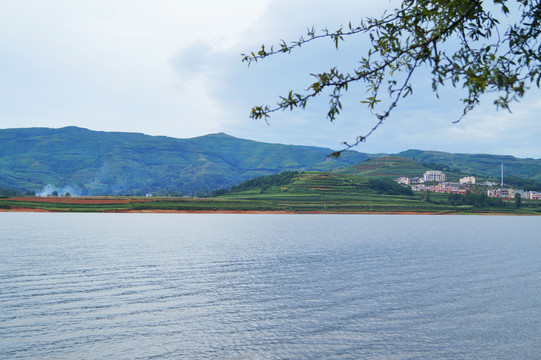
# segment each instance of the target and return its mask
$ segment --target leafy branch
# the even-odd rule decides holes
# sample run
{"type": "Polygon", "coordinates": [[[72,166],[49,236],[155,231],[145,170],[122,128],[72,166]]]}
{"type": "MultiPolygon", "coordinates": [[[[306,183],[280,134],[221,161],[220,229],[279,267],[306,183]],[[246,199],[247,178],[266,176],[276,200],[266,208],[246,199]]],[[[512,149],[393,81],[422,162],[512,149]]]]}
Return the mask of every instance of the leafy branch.
{"type": "MultiPolygon", "coordinates": [[[[378,18],[368,18],[356,26],[349,25],[347,29],[340,28],[332,33],[325,29],[319,34],[313,28],[308,30],[307,37],[288,44],[284,40],[276,50],[273,46],[267,51],[263,45],[260,51],[242,57],[249,65],[272,55],[288,53],[312,41],[330,38],[336,48],[349,36],[361,35],[368,36],[371,43],[367,53],[349,73],[342,73],[335,66],[326,72],[311,75],[316,79],[304,92],[296,92],[292,90],[273,107],[266,105],[252,107],[250,118],[267,120],[273,112],[306,107],[310,100],[325,92],[330,96],[327,118],[333,122],[342,110],[341,96],[348,91],[350,84],[360,82],[365,84],[366,94],[360,100],[375,116],[377,121],[370,131],[350,144],[344,142],[346,148],[330,155],[336,156],[366,140],[391,114],[401,99],[410,95],[413,90],[410,81],[415,70],[426,65],[431,71],[433,91],[438,95],[438,89],[447,83],[464,88],[468,94],[462,99],[464,106],[461,119],[480,103],[480,97],[486,92],[499,92],[500,96],[494,103],[499,108],[509,109],[509,104],[523,96],[529,84],[534,82],[539,87],[541,76],[541,47],[538,40],[541,34],[541,0],[516,0],[515,7],[520,14],[520,21],[510,26],[501,38],[499,29],[500,21],[483,7],[484,0],[403,0],[401,7],[378,18]],[[390,101],[383,111],[375,112],[381,102],[381,93],[384,88],[390,101]]],[[[506,16],[510,13],[506,0],[492,0],[493,4],[506,16]]]]}

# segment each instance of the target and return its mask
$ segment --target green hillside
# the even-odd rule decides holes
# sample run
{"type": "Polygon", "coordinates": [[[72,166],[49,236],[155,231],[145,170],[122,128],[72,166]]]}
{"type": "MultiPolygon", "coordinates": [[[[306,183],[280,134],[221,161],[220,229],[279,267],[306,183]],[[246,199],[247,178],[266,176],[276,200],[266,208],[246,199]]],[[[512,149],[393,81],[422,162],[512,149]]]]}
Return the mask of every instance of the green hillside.
{"type": "Polygon", "coordinates": [[[500,165],[504,163],[505,173],[504,177],[506,184],[523,187],[529,184],[533,191],[539,189],[541,177],[541,160],[527,159],[519,159],[506,156],[452,154],[427,151],[410,150],[410,151],[400,153],[400,156],[384,156],[368,159],[362,162],[345,168],[342,168],[332,171],[339,174],[358,175],[372,177],[387,177],[396,179],[401,176],[410,177],[421,177],[426,170],[440,170],[444,172],[448,181],[457,182],[460,177],[474,175],[480,181],[490,180],[498,182],[500,178],[500,165]],[[403,157],[404,154],[410,157],[403,157]]]}
{"type": "MultiPolygon", "coordinates": [[[[334,170],[335,173],[340,174],[353,175],[371,177],[382,177],[394,179],[402,176],[409,177],[422,177],[427,170],[444,170],[448,181],[458,182],[458,180],[466,174],[455,171],[457,170],[450,171],[448,167],[435,164],[426,164],[407,158],[396,156],[383,156],[379,158],[366,160],[360,163],[344,168],[334,170]]],[[[487,177],[483,177],[478,180],[485,180],[487,177]]]]}
{"type": "Polygon", "coordinates": [[[189,139],[181,139],[132,133],[100,132],[74,127],[59,129],[37,128],[0,130],[0,187],[22,191],[39,191],[56,189],[61,193],[88,195],[142,195],[146,193],[163,194],[196,194],[234,185],[254,177],[277,173],[286,170],[311,170],[326,171],[350,165],[365,159],[366,155],[351,150],[338,159],[328,159],[327,155],[333,150],[323,148],[263,143],[235,138],[224,134],[215,134],[189,139]]]}
{"type": "Polygon", "coordinates": [[[365,154],[354,151],[344,152],[337,160],[327,157],[333,150],[324,148],[264,143],[237,138],[221,133],[186,139],[130,133],[93,131],[74,127],[60,129],[36,128],[0,130],[0,189],[7,191],[50,193],[54,190],[61,194],[68,192],[73,195],[144,195],[149,193],[158,195],[204,195],[218,189],[226,189],[252,178],[288,171],[309,171],[332,172],[343,175],[380,176],[394,178],[401,176],[413,177],[420,176],[427,170],[444,170],[449,180],[453,181],[464,175],[499,178],[500,164],[504,164],[506,178],[519,177],[514,180],[515,184],[533,182],[529,186],[537,189],[541,180],[541,159],[520,159],[509,156],[474,154],[453,154],[431,151],[409,150],[396,155],[378,154],[365,154]]]}
{"type": "Polygon", "coordinates": [[[420,177],[423,173],[429,169],[416,161],[402,157],[394,156],[384,156],[374,159],[369,159],[346,168],[335,170],[337,174],[372,176],[381,176],[397,178],[401,176],[412,177],[420,177]]]}
{"type": "Polygon", "coordinates": [[[478,192],[473,191],[465,195],[434,193],[414,193],[409,187],[401,185],[386,177],[367,177],[356,175],[345,175],[333,173],[289,171],[279,174],[254,178],[235,186],[229,190],[217,191],[211,198],[175,198],[161,197],[157,198],[137,197],[92,197],[86,198],[46,197],[0,198],[0,211],[19,211],[23,209],[38,209],[42,211],[73,212],[150,212],[155,211],[164,212],[207,212],[218,211],[247,212],[260,211],[302,213],[416,213],[449,214],[459,213],[468,214],[508,214],[541,215],[541,202],[536,200],[524,200],[519,208],[514,200],[505,200],[498,198],[489,198],[484,191],[478,192]]]}
{"type": "Polygon", "coordinates": [[[451,195],[440,193],[414,193],[409,187],[400,185],[393,180],[382,176],[368,177],[356,175],[348,175],[333,173],[309,172],[305,173],[286,173],[252,179],[233,188],[228,192],[223,191],[211,200],[225,202],[229,201],[236,205],[241,204],[248,210],[253,203],[260,207],[264,204],[269,209],[299,212],[326,212],[333,213],[366,212],[457,213],[492,213],[541,214],[541,203],[537,201],[527,201],[521,209],[517,209],[512,200],[506,201],[494,198],[488,198],[484,192],[465,195],[451,195]]]}
{"type": "Polygon", "coordinates": [[[457,169],[466,174],[490,176],[496,178],[500,178],[500,167],[503,163],[505,176],[514,176],[522,178],[541,180],[541,159],[522,159],[511,156],[501,155],[473,154],[456,154],[434,151],[408,150],[396,155],[418,161],[422,163],[432,163],[445,165],[453,169],[457,169]]]}
{"type": "Polygon", "coordinates": [[[391,180],[384,186],[375,183],[368,178],[364,177],[321,172],[298,173],[293,176],[284,176],[288,180],[272,186],[278,175],[251,180],[234,188],[231,192],[220,195],[217,199],[251,202],[266,203],[280,209],[288,211],[303,212],[317,211],[334,212],[394,211],[398,210],[407,211],[415,209],[421,209],[424,205],[419,203],[419,196],[414,196],[410,189],[402,186],[391,180]],[[394,192],[397,187],[405,192],[399,195],[394,192]]]}

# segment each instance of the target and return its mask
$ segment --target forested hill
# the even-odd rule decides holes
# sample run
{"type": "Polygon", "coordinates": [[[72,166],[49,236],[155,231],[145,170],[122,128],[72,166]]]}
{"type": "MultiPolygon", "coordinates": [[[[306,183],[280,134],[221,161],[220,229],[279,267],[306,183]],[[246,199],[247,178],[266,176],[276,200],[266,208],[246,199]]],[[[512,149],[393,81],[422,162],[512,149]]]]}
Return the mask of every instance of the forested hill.
{"type": "Polygon", "coordinates": [[[401,176],[412,177],[421,177],[426,170],[440,170],[446,174],[448,180],[458,182],[459,178],[469,175],[477,177],[481,179],[499,182],[501,174],[501,164],[504,164],[504,180],[506,184],[521,187],[534,184],[537,189],[541,184],[541,159],[522,159],[509,156],[478,154],[456,154],[431,151],[410,150],[395,155],[380,155],[345,168],[340,168],[333,172],[340,174],[371,177],[387,177],[395,179],[401,176]]]}
{"type": "Polygon", "coordinates": [[[506,176],[514,176],[530,179],[541,180],[541,159],[520,159],[509,156],[474,154],[454,154],[432,151],[410,150],[389,157],[384,154],[365,154],[354,151],[344,152],[338,160],[327,157],[333,150],[325,148],[264,143],[236,138],[222,133],[187,139],[145,135],[136,133],[100,132],[74,127],[60,129],[36,128],[0,130],[0,189],[23,191],[70,193],[76,195],[143,195],[149,193],[155,194],[190,195],[205,194],[218,189],[227,188],[252,178],[293,170],[305,170],[328,171],[343,168],[343,173],[371,176],[419,176],[427,169],[453,171],[463,174],[499,177],[500,163],[504,164],[506,176]]]}
{"type": "Polygon", "coordinates": [[[498,155],[478,154],[450,153],[435,151],[409,150],[397,154],[398,156],[408,158],[422,163],[437,170],[449,171],[454,169],[467,174],[476,175],[476,174],[500,178],[501,163],[504,167],[505,176],[518,177],[528,179],[541,180],[541,159],[524,158],[518,158],[508,155],[498,155]]]}
{"type": "Polygon", "coordinates": [[[147,193],[162,194],[196,194],[231,186],[257,176],[273,174],[288,170],[312,170],[327,171],[357,163],[366,159],[367,155],[352,151],[346,152],[338,159],[330,159],[326,156],[333,151],[325,148],[264,143],[236,138],[222,133],[187,139],[181,139],[159,136],[150,136],[136,133],[100,132],[74,127],[67,127],[62,129],[34,128],[0,130],[0,188],[37,192],[56,189],[60,193],[88,195],[98,194],[143,195],[147,193]]]}

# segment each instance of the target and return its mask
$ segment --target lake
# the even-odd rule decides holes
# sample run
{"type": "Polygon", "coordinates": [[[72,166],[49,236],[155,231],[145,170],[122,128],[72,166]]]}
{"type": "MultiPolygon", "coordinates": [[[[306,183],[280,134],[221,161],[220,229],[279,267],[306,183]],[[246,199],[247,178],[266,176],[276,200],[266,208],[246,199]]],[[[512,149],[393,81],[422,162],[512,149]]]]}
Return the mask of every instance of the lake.
{"type": "Polygon", "coordinates": [[[0,213],[0,359],[443,359],[534,359],[541,353],[541,217],[482,216],[358,215],[114,214],[0,213]]]}

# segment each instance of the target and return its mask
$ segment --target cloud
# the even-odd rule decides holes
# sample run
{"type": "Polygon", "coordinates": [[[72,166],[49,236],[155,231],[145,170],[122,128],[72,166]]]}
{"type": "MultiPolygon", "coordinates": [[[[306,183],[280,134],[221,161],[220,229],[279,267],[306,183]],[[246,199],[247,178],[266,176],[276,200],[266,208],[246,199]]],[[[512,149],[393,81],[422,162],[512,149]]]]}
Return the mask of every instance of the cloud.
{"type": "Polygon", "coordinates": [[[302,90],[308,86],[312,80],[311,73],[327,70],[333,63],[355,58],[352,54],[359,52],[354,39],[344,44],[339,51],[335,50],[331,41],[323,41],[316,45],[307,47],[288,55],[279,55],[268,58],[249,67],[241,61],[241,54],[255,51],[264,43],[268,46],[279,43],[280,39],[295,40],[306,32],[307,27],[321,28],[325,26],[332,28],[339,27],[344,21],[344,5],[354,12],[378,14],[383,11],[383,6],[349,1],[334,4],[324,1],[301,1],[291,2],[280,0],[275,0],[268,5],[260,17],[251,21],[250,25],[246,30],[235,35],[236,42],[224,38],[218,40],[198,39],[178,49],[176,54],[170,61],[172,69],[179,75],[176,85],[180,92],[186,93],[188,88],[197,89],[198,93],[211,100],[224,110],[218,123],[222,131],[263,141],[297,141],[319,144],[323,134],[334,132],[337,136],[333,138],[328,138],[324,145],[336,146],[348,136],[338,134],[346,121],[340,121],[333,125],[325,119],[326,108],[328,100],[326,96],[316,99],[310,108],[305,111],[278,113],[274,114],[268,127],[264,121],[252,121],[247,117],[252,106],[267,103],[271,104],[278,100],[278,96],[292,89],[302,90]]]}
{"type": "MultiPolygon", "coordinates": [[[[391,116],[370,138],[356,149],[365,152],[397,152],[412,148],[419,148],[458,152],[508,153],[524,156],[539,157],[539,146],[535,135],[541,133],[535,113],[535,101],[539,93],[538,89],[518,103],[513,114],[502,111],[496,111],[490,98],[483,99],[483,105],[469,114],[458,124],[453,124],[462,114],[462,90],[449,87],[441,89],[439,99],[433,94],[427,71],[416,73],[413,96],[403,99],[391,116]]],[[[366,44],[351,37],[337,51],[325,41],[310,44],[290,54],[271,57],[243,69],[235,62],[213,84],[224,83],[223,87],[215,86],[213,96],[219,101],[226,101],[229,112],[239,117],[245,116],[253,105],[272,104],[291,89],[302,90],[310,84],[310,73],[327,70],[335,65],[346,71],[362,54],[366,44]]],[[[268,127],[261,121],[257,131],[257,125],[237,122],[229,127],[234,134],[253,134],[251,138],[272,142],[286,141],[337,148],[342,140],[351,141],[358,135],[366,134],[376,123],[376,118],[366,107],[359,104],[360,97],[365,93],[362,86],[352,86],[346,98],[342,115],[332,124],[325,119],[328,97],[322,96],[304,110],[278,112],[273,114],[268,127]],[[243,125],[250,130],[243,130],[243,125]]],[[[279,39],[294,40],[312,23],[318,28],[328,23],[330,29],[349,20],[344,14],[359,14],[359,17],[375,16],[396,3],[379,2],[374,6],[358,3],[340,7],[331,2],[320,2],[311,7],[308,2],[300,1],[290,5],[284,1],[274,1],[268,8],[263,18],[245,36],[239,53],[258,49],[263,42],[267,46],[277,44],[279,39]],[[277,23],[284,23],[283,27],[276,29],[272,27],[277,23]]],[[[216,58],[230,58],[224,53],[216,58]]]]}
{"type": "MultiPolygon", "coordinates": [[[[371,2],[347,0],[327,1],[248,0],[180,2],[172,0],[114,1],[101,0],[69,2],[58,0],[46,1],[6,2],[0,15],[0,45],[4,52],[0,60],[0,127],[52,126],[76,125],[98,130],[130,131],[178,137],[189,137],[223,131],[232,135],[262,141],[322,146],[339,148],[342,140],[351,141],[370,130],[376,121],[372,113],[358,101],[364,93],[363,86],[352,86],[344,101],[344,110],[336,122],[331,123],[325,118],[329,98],[325,95],[319,97],[304,110],[275,112],[268,127],[264,121],[251,121],[248,116],[252,105],[273,104],[290,90],[305,90],[312,81],[311,73],[325,71],[335,65],[344,71],[349,71],[366,49],[366,41],[351,37],[336,50],[329,39],[311,43],[289,54],[270,57],[249,67],[241,61],[241,54],[284,41],[294,41],[310,27],[334,29],[368,16],[378,16],[386,9],[395,7],[400,0],[371,2]]],[[[406,99],[378,131],[356,150],[366,152],[396,152],[412,148],[420,148],[453,151],[509,152],[538,156],[539,146],[534,138],[540,131],[537,121],[539,90],[516,105],[513,115],[494,111],[490,103],[458,124],[450,124],[462,114],[458,91],[445,89],[437,101],[422,73],[418,76],[413,97],[406,99]]]]}
{"type": "Polygon", "coordinates": [[[525,100],[512,105],[513,113],[503,110],[498,111],[490,108],[490,104],[485,105],[473,113],[471,118],[462,122],[458,126],[449,128],[447,132],[448,138],[460,139],[466,149],[473,149],[477,152],[487,152],[487,148],[491,153],[506,154],[512,154],[516,156],[539,158],[539,134],[541,134],[541,124],[538,120],[537,114],[541,111],[541,103],[534,94],[529,94],[525,100]]]}
{"type": "Polygon", "coordinates": [[[199,74],[204,71],[209,71],[208,64],[211,62],[212,47],[209,42],[210,41],[199,39],[182,48],[170,62],[172,68],[183,77],[191,77],[199,74]]]}

